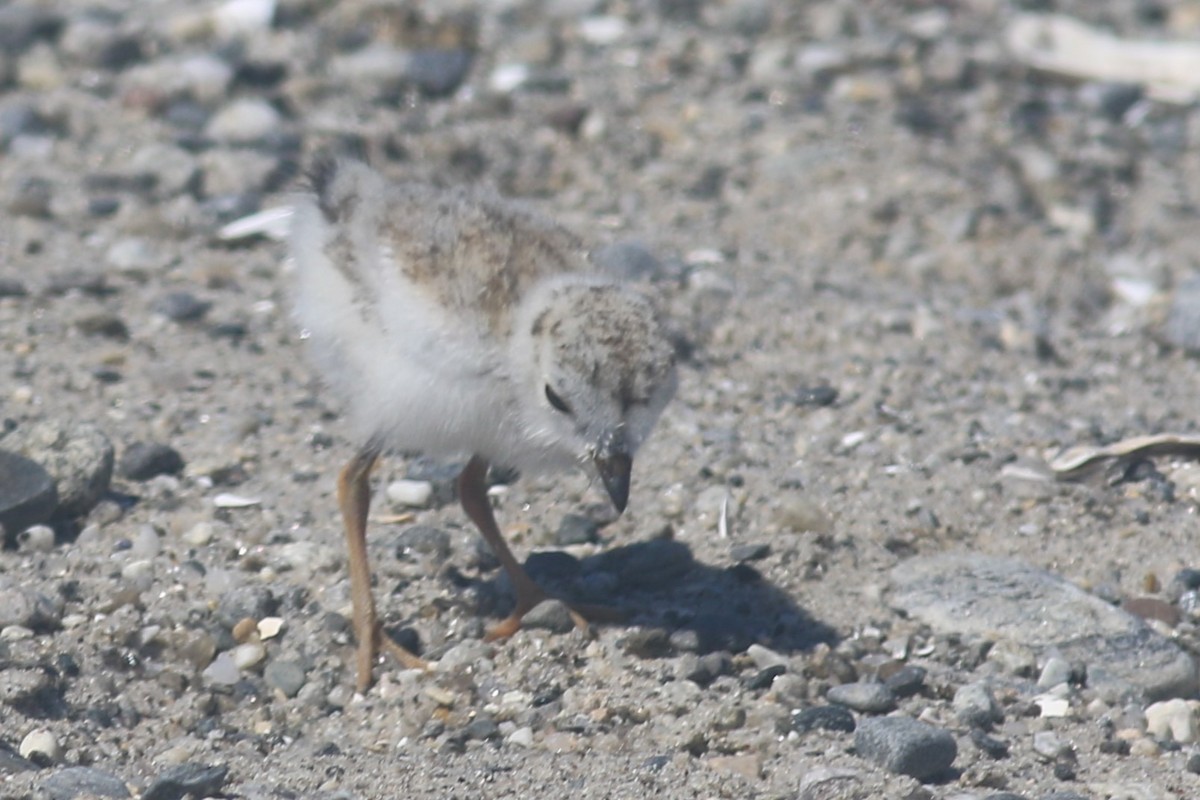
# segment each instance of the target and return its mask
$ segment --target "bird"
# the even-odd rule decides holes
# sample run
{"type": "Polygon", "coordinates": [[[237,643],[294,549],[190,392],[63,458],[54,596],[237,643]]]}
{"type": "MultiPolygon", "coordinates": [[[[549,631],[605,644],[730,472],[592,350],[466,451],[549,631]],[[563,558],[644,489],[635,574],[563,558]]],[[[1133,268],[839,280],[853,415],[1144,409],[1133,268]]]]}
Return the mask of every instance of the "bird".
{"type": "MultiPolygon", "coordinates": [[[[390,179],[361,159],[322,152],[312,160],[306,193],[295,203],[288,240],[295,276],[295,316],[314,367],[340,403],[358,448],[337,476],[337,496],[348,550],[358,691],[367,691],[381,648],[406,667],[428,669],[432,666],[385,634],[378,619],[371,587],[366,540],[371,470],[384,452],[416,453],[466,464],[456,480],[460,504],[509,576],[514,596],[513,613],[486,631],[487,640],[504,639],[519,630],[523,616],[550,595],[530,577],[501,534],[487,491],[487,472],[492,465],[535,475],[581,469],[600,482],[619,515],[628,504],[633,459],[677,389],[675,349],[656,305],[638,287],[602,273],[591,263],[580,237],[536,210],[483,187],[438,187],[417,181],[390,179]]],[[[566,603],[576,626],[618,618],[613,608],[566,603]]]]}

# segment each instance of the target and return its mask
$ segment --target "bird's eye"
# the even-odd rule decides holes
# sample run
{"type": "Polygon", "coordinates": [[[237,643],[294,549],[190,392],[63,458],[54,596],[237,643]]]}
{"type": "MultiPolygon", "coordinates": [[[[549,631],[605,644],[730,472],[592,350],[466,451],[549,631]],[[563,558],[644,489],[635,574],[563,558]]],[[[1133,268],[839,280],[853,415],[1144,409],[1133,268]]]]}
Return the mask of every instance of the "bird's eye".
{"type": "Polygon", "coordinates": [[[567,403],[547,384],[545,387],[545,395],[548,401],[553,408],[562,413],[567,415],[571,415],[572,411],[567,403]]]}

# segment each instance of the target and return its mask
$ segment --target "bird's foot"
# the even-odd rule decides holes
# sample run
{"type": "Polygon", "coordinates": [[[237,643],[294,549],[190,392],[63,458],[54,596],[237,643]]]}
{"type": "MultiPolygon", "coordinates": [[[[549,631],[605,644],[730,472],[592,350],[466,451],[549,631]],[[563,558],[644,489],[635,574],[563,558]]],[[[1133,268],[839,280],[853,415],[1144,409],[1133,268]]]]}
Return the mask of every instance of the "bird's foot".
{"type": "Polygon", "coordinates": [[[372,684],[372,669],[379,653],[381,650],[389,654],[406,669],[413,669],[429,672],[434,671],[434,664],[421,658],[394,640],[383,628],[381,623],[375,620],[370,627],[371,633],[366,639],[360,639],[358,651],[356,688],[360,693],[365,692],[372,684]]]}

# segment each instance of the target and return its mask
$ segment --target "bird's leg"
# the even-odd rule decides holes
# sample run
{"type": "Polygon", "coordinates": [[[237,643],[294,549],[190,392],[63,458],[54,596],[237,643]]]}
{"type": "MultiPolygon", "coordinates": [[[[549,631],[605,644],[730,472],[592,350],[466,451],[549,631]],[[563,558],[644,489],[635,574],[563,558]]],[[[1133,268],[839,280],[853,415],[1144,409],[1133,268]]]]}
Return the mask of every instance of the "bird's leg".
{"type": "MultiPolygon", "coordinates": [[[[477,527],[509,576],[515,592],[515,606],[511,614],[487,632],[486,639],[492,641],[510,636],[520,628],[522,618],[537,605],[550,597],[528,574],[512,553],[498,527],[487,493],[486,475],[489,466],[486,460],[475,455],[460,474],[458,485],[461,504],[467,515],[477,527]]],[[[598,606],[566,604],[571,616],[577,627],[587,631],[589,618],[598,621],[617,621],[625,616],[614,609],[598,606]]]]}
{"type": "Polygon", "coordinates": [[[337,486],[338,500],[343,519],[348,549],[354,633],[358,643],[356,674],[356,689],[361,692],[366,690],[372,682],[372,668],[375,657],[381,645],[407,668],[429,669],[427,663],[395,642],[383,632],[377,618],[370,582],[370,572],[366,541],[366,526],[370,500],[370,473],[379,456],[380,449],[377,444],[370,443],[358,452],[340,473],[337,486]]]}

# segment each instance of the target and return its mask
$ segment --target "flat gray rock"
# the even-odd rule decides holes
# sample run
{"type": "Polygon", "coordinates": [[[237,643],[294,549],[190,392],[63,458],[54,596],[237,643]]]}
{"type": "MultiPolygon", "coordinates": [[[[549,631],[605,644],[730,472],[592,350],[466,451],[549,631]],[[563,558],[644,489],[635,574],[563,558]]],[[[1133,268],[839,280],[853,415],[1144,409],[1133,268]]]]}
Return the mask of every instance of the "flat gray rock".
{"type": "Polygon", "coordinates": [[[855,748],[860,756],[892,772],[911,776],[919,780],[935,776],[949,769],[957,754],[957,744],[952,734],[945,730],[906,716],[866,718],[859,722],[855,736],[855,748]]]}
{"type": "Polygon", "coordinates": [[[47,520],[53,512],[57,504],[57,494],[54,481],[45,469],[34,461],[7,450],[0,450],[0,525],[6,538],[10,539],[24,529],[47,520]]]}
{"type": "Polygon", "coordinates": [[[898,565],[891,573],[890,605],[931,626],[936,632],[990,639],[1010,639],[1043,654],[1056,654],[1067,660],[1082,660],[1088,664],[1088,685],[1116,698],[1133,693],[1154,699],[1189,696],[1197,690],[1197,668],[1193,659],[1173,643],[1152,630],[1142,620],[1082,590],[1057,575],[1016,560],[968,553],[913,558],[898,565]]]}

